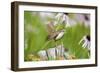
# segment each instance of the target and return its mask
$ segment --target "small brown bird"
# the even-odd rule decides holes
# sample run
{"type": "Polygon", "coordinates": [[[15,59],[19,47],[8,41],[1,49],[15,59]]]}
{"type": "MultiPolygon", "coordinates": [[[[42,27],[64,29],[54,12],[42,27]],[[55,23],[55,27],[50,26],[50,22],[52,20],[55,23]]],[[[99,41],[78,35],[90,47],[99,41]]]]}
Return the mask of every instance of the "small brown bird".
{"type": "Polygon", "coordinates": [[[47,40],[51,40],[54,39],[56,41],[60,39],[64,36],[64,30],[58,30],[60,31],[53,32],[53,33],[48,35],[47,40]]]}
{"type": "Polygon", "coordinates": [[[64,29],[56,31],[54,28],[54,26],[52,22],[48,23],[47,26],[48,30],[47,28],[48,32],[47,40],[52,40],[52,39],[56,41],[60,39],[64,36],[65,30],[64,29]]]}

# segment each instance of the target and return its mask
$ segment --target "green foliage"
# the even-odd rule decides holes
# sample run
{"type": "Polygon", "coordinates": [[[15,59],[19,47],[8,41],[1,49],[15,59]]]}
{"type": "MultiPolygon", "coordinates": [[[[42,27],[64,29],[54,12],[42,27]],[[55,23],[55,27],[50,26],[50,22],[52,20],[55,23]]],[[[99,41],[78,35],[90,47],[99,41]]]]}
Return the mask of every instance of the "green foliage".
{"type": "Polygon", "coordinates": [[[64,46],[69,49],[71,53],[75,55],[78,59],[79,59],[83,58],[81,59],[88,58],[88,50],[84,48],[82,48],[82,43],[80,46],[79,43],[80,39],[81,40],[84,35],[90,34],[90,28],[89,27],[85,27],[84,25],[77,24],[76,26],[70,27],[66,29],[66,32],[63,39],[64,46]]]}
{"type": "Polygon", "coordinates": [[[41,48],[43,45],[44,45],[47,34],[45,27],[45,26],[42,22],[38,14],[32,14],[32,12],[30,12],[26,11],[24,14],[24,21],[25,19],[24,24],[24,37],[25,51],[25,55],[32,53],[36,54],[41,48]]]}

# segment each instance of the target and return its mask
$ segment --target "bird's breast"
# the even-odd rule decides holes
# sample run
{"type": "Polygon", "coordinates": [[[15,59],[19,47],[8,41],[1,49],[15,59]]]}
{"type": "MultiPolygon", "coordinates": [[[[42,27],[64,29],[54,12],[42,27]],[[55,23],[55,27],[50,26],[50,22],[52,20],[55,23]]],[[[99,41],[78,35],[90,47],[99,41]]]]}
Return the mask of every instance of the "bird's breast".
{"type": "Polygon", "coordinates": [[[56,38],[56,40],[57,40],[63,37],[64,33],[65,32],[60,32],[56,38]]]}

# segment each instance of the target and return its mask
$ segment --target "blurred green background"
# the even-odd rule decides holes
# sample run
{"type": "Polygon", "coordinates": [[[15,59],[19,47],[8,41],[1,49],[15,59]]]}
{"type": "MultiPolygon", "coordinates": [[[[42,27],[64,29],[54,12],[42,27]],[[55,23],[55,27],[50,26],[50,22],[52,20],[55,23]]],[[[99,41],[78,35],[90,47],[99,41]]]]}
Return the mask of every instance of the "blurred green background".
{"type": "MultiPolygon", "coordinates": [[[[45,47],[45,45],[48,41],[46,39],[48,34],[47,30],[46,25],[43,20],[43,18],[41,18],[40,12],[36,12],[26,11],[24,13],[24,60],[27,61],[32,61],[31,57],[32,59],[33,57],[33,60],[38,57],[37,54],[37,52],[43,49],[47,49],[51,47],[54,47],[55,46],[55,42],[54,41],[50,41],[45,47]]],[[[82,44],[78,45],[80,44],[78,44],[81,39],[84,35],[90,34],[90,27],[87,27],[83,24],[77,23],[77,25],[70,27],[69,27],[65,29],[66,31],[66,32],[63,38],[62,37],[62,41],[63,43],[65,48],[69,49],[70,53],[74,55],[75,55],[76,59],[84,59],[89,58],[88,54],[88,50],[83,48],[82,49],[82,44]]],[[[52,20],[50,21],[54,20],[50,17],[46,17],[46,20],[44,21],[49,21],[52,20]]],[[[61,40],[57,41],[57,43],[61,42],[59,41],[61,40]]],[[[53,13],[54,15],[57,13],[53,13]]]]}

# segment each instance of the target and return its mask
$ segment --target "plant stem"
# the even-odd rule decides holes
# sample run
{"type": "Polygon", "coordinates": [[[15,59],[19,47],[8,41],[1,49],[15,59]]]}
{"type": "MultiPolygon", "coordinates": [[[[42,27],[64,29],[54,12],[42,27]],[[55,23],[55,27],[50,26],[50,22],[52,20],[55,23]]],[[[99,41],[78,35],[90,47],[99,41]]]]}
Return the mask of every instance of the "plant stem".
{"type": "Polygon", "coordinates": [[[51,42],[49,41],[47,41],[42,48],[42,49],[46,49],[45,48],[48,44],[49,43],[51,42]]]}

